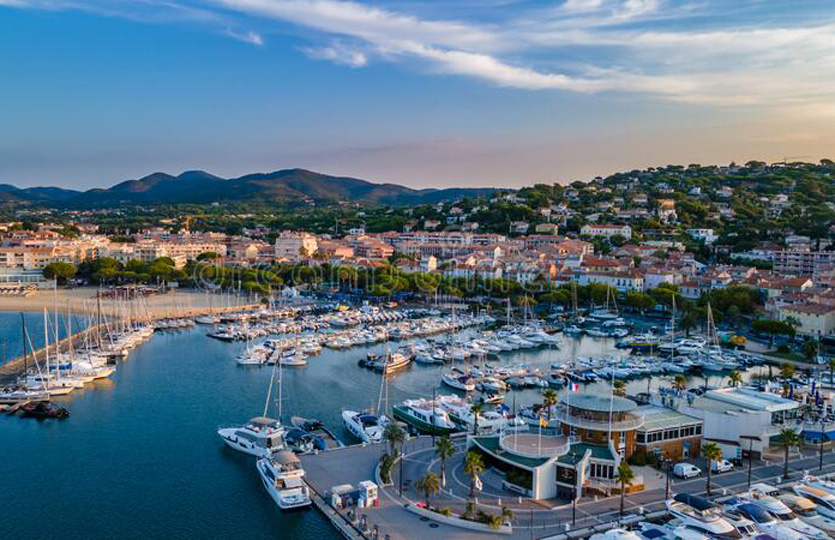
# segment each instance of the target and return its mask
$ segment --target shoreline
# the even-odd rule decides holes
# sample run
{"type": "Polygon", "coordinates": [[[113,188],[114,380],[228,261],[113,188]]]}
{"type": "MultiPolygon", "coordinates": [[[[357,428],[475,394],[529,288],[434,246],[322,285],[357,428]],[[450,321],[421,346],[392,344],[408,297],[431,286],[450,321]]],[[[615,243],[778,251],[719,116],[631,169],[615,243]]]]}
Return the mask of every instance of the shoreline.
{"type": "MultiPolygon", "coordinates": [[[[0,297],[0,311],[11,312],[37,312],[46,309],[51,311],[56,308],[63,314],[70,310],[76,314],[95,314],[98,308],[96,294],[100,289],[93,287],[80,287],[72,289],[49,290],[39,290],[28,296],[8,296],[0,297]]],[[[169,316],[175,316],[179,313],[200,310],[250,306],[253,302],[248,298],[224,295],[208,295],[204,292],[188,291],[171,291],[167,293],[141,297],[141,310],[154,318],[169,316]]],[[[115,313],[126,305],[136,305],[131,302],[109,298],[101,298],[101,309],[103,314],[115,313]]]]}

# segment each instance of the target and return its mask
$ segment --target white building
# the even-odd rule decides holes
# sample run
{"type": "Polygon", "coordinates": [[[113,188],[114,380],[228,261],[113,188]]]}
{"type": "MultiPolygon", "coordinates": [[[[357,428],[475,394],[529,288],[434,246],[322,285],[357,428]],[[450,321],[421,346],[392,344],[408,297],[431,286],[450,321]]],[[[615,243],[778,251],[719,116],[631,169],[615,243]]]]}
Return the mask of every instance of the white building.
{"type": "Polygon", "coordinates": [[[276,259],[285,259],[293,261],[300,260],[304,255],[311,256],[317,251],[318,247],[316,236],[306,232],[282,231],[276,239],[275,244],[275,255],[276,259]]]}
{"type": "Polygon", "coordinates": [[[586,225],[581,228],[581,234],[584,235],[595,237],[611,238],[617,236],[621,236],[628,240],[630,240],[632,236],[632,230],[630,226],[626,225],[614,225],[601,224],[597,225],[586,225]]]}
{"type": "Polygon", "coordinates": [[[687,234],[692,238],[698,241],[703,241],[708,245],[712,244],[715,240],[714,230],[711,228],[703,228],[701,229],[687,229],[687,234]]]}

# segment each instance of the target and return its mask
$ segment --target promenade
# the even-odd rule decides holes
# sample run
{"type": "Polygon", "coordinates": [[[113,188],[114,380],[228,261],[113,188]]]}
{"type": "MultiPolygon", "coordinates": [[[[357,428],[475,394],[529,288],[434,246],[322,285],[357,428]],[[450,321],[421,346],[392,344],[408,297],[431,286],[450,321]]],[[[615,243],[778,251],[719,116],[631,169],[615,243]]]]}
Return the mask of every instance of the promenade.
{"type": "MultiPolygon", "coordinates": [[[[422,502],[425,496],[415,488],[419,478],[431,471],[440,476],[440,464],[435,454],[431,437],[425,436],[405,442],[401,481],[401,465],[394,466],[392,484],[380,489],[380,506],[357,510],[357,521],[351,524],[346,514],[329,509],[328,518],[360,537],[372,538],[375,525],[381,539],[387,536],[392,540],[435,540],[450,539],[471,540],[495,535],[470,531],[417,516],[405,509],[405,505],[422,502]],[[366,531],[359,530],[363,514],[366,522],[366,531]]],[[[488,513],[499,513],[503,504],[514,512],[512,535],[495,536],[522,540],[572,536],[581,531],[618,521],[620,496],[601,498],[582,497],[575,506],[569,501],[538,501],[523,499],[501,487],[502,476],[489,468],[481,477],[484,486],[476,498],[478,508],[488,513]]],[[[302,457],[307,482],[323,498],[335,485],[350,484],[356,486],[360,480],[373,480],[378,459],[387,450],[384,444],[356,446],[302,457]]],[[[432,507],[449,507],[457,513],[463,510],[468,499],[470,477],[463,472],[464,438],[454,440],[459,451],[447,464],[447,484],[442,493],[432,498],[432,507]]],[[[648,484],[653,487],[644,491],[628,495],[625,499],[625,517],[663,511],[666,494],[666,478],[663,472],[643,467],[642,473],[655,475],[648,484]]],[[[835,473],[835,452],[828,448],[823,455],[823,469],[819,470],[819,456],[816,448],[809,448],[791,458],[789,480],[799,480],[805,472],[816,474],[835,473]]],[[[748,462],[731,472],[714,475],[712,481],[714,498],[746,489],[748,482],[748,462]]],[[[783,483],[783,463],[755,461],[751,471],[751,483],[764,482],[775,485],[783,483]]],[[[706,478],[683,480],[670,477],[670,493],[705,494],[706,478]]]]}

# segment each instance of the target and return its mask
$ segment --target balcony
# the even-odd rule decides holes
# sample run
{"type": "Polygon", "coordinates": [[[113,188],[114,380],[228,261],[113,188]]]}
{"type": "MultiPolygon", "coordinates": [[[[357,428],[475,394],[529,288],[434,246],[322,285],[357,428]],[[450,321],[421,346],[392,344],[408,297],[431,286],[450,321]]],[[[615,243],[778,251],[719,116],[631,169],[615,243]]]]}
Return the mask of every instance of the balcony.
{"type": "Polygon", "coordinates": [[[640,427],[644,424],[644,420],[642,416],[632,413],[619,413],[621,419],[612,420],[611,422],[607,419],[600,420],[585,418],[570,414],[567,406],[561,403],[556,412],[556,418],[561,422],[576,428],[598,431],[608,431],[611,427],[611,430],[621,432],[634,430],[640,427]]]}

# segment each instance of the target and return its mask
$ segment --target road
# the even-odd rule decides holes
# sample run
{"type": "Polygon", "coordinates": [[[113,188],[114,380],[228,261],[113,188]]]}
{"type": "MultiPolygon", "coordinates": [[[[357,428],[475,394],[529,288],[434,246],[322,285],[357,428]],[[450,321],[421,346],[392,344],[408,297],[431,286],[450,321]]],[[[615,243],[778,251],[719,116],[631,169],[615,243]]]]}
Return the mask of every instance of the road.
{"type": "MultiPolygon", "coordinates": [[[[477,497],[479,507],[489,512],[499,513],[501,505],[509,506],[515,513],[513,538],[542,538],[565,532],[567,528],[584,528],[618,519],[620,500],[618,496],[600,499],[582,498],[574,508],[569,501],[557,501],[553,506],[547,501],[522,500],[501,487],[501,477],[495,471],[489,470],[482,475],[483,488],[477,497]]],[[[425,496],[414,488],[417,481],[428,469],[440,475],[440,465],[431,446],[424,443],[419,450],[411,451],[407,448],[406,459],[403,464],[403,497],[413,501],[422,501],[425,496]]],[[[459,452],[447,464],[447,482],[443,493],[432,498],[432,506],[449,507],[457,511],[463,510],[469,495],[469,476],[463,472],[463,452],[459,452]]],[[[655,484],[663,487],[627,495],[625,499],[625,513],[639,513],[663,510],[667,487],[663,481],[655,484]]],[[[712,475],[712,496],[717,497],[729,492],[745,490],[748,482],[747,463],[731,472],[712,475]]],[[[795,454],[789,463],[789,480],[799,480],[805,472],[819,474],[819,456],[816,450],[808,450],[802,455],[795,454]]],[[[781,484],[784,466],[782,461],[774,463],[754,462],[751,472],[751,483],[781,484]]],[[[687,480],[671,478],[670,493],[682,492],[705,495],[706,478],[699,478],[687,480]]],[[[835,473],[835,452],[825,451],[823,473],[835,473]]],[[[399,468],[395,475],[393,487],[387,490],[392,497],[397,497],[400,487],[399,468]]],[[[455,444],[462,450],[465,442],[459,439],[455,444]]],[[[705,470],[703,462],[700,467],[705,470]]]]}

